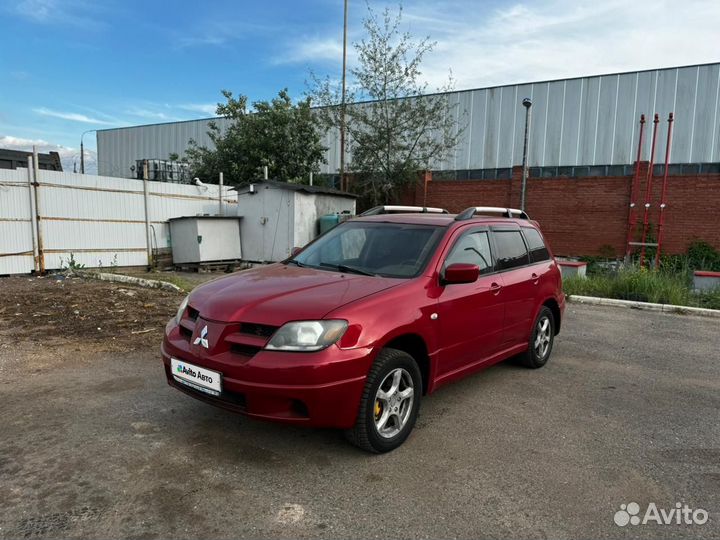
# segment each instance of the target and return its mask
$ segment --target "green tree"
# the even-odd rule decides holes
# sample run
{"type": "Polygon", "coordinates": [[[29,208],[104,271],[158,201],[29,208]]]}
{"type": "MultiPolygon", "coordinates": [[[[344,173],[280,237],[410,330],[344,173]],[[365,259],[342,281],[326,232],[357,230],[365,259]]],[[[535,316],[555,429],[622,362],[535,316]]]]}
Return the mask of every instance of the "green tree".
{"type": "MultiPolygon", "coordinates": [[[[432,51],[436,44],[427,37],[416,43],[409,33],[401,31],[402,7],[394,14],[386,8],[380,17],[368,6],[369,12],[363,23],[366,36],[354,45],[358,60],[358,66],[350,70],[351,82],[346,96],[346,155],[350,156],[348,168],[352,174],[351,187],[364,197],[364,203],[375,205],[393,201],[406,184],[417,181],[419,172],[428,169],[432,163],[448,158],[455,149],[458,137],[462,131],[456,108],[443,93],[454,89],[452,77],[432,95],[428,95],[428,84],[422,80],[421,66],[425,55],[432,51]]],[[[314,103],[322,106],[317,113],[325,129],[340,130],[342,112],[339,86],[328,77],[321,79],[311,74],[312,80],[310,91],[314,103]]]]}
{"type": "Polygon", "coordinates": [[[325,148],[321,145],[321,137],[311,111],[309,98],[294,104],[286,88],[271,101],[257,101],[252,104],[252,111],[248,111],[247,97],[242,95],[235,98],[230,91],[221,91],[227,102],[218,104],[217,114],[230,120],[229,125],[221,127],[214,121],[209,122],[208,134],[215,148],[204,147],[191,140],[186,156],[194,175],[209,183],[217,183],[219,172],[224,172],[224,182],[234,185],[244,185],[262,176],[263,167],[267,165],[270,178],[287,181],[301,181],[308,178],[310,172],[318,172],[320,163],[324,161],[325,148]]]}

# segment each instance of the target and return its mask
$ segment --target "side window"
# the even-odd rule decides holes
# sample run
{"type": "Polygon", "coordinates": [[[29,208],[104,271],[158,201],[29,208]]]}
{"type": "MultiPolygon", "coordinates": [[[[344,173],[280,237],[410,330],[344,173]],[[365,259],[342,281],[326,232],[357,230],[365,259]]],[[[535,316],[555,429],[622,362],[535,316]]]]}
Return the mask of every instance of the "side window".
{"type": "Polygon", "coordinates": [[[489,236],[487,231],[476,231],[465,234],[456,242],[447,258],[445,262],[445,266],[455,263],[466,263],[478,265],[481,274],[493,271],[493,263],[489,240],[489,236]]]}
{"type": "Polygon", "coordinates": [[[530,260],[531,263],[541,262],[549,259],[550,257],[549,252],[543,241],[542,237],[536,229],[528,227],[523,227],[523,232],[528,245],[530,260]]]}
{"type": "Polygon", "coordinates": [[[497,250],[497,262],[499,270],[505,270],[525,265],[529,263],[528,252],[520,230],[495,230],[493,233],[497,250]]]}

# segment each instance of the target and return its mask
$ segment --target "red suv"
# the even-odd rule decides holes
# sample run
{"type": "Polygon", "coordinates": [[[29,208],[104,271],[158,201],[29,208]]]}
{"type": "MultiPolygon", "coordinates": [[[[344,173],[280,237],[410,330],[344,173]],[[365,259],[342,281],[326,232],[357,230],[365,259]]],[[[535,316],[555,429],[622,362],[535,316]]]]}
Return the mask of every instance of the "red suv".
{"type": "Polygon", "coordinates": [[[168,323],[161,350],[168,384],[196,398],[252,417],[288,423],[344,429],[350,441],[369,452],[386,452],[405,442],[415,423],[422,397],[443,385],[518,354],[527,367],[540,368],[548,361],[565,307],[560,271],[536,224],[519,210],[473,207],[457,215],[424,212],[396,214],[397,208],[382,208],[337,226],[282,262],[237,273],[197,287],[182,303],[175,318],[168,323]]]}

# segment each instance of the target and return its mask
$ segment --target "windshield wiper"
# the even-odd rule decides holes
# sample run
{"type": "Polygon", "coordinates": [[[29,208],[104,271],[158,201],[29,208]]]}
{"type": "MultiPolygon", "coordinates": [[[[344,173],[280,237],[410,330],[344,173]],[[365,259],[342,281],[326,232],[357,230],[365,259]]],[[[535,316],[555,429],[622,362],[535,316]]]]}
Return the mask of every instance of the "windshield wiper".
{"type": "Polygon", "coordinates": [[[341,272],[348,273],[352,273],[361,275],[372,276],[376,276],[376,274],[353,266],[349,266],[344,264],[340,264],[320,263],[320,266],[333,268],[341,272]]]}
{"type": "Polygon", "coordinates": [[[294,260],[289,260],[285,263],[288,264],[293,264],[299,267],[305,267],[309,266],[305,264],[293,259],[294,260]]]}

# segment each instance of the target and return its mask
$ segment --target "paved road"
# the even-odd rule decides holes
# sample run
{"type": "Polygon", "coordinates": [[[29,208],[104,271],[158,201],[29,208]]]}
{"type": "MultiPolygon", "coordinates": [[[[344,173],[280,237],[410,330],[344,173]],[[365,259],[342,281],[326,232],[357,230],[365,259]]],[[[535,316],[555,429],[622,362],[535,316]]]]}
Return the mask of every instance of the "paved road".
{"type": "Polygon", "coordinates": [[[43,348],[13,343],[4,329],[0,368],[0,537],[59,537],[224,538],[229,537],[430,538],[720,537],[720,329],[717,320],[608,308],[572,305],[549,366],[533,372],[505,363],[448,387],[424,401],[417,430],[401,449],[383,456],[369,456],[346,444],[340,434],[329,430],[306,430],[251,421],[191,400],[165,384],[156,350],[102,352],[71,344],[43,348]],[[678,501],[710,512],[706,525],[614,525],[613,514],[629,501],[671,510],[678,501]]]}

